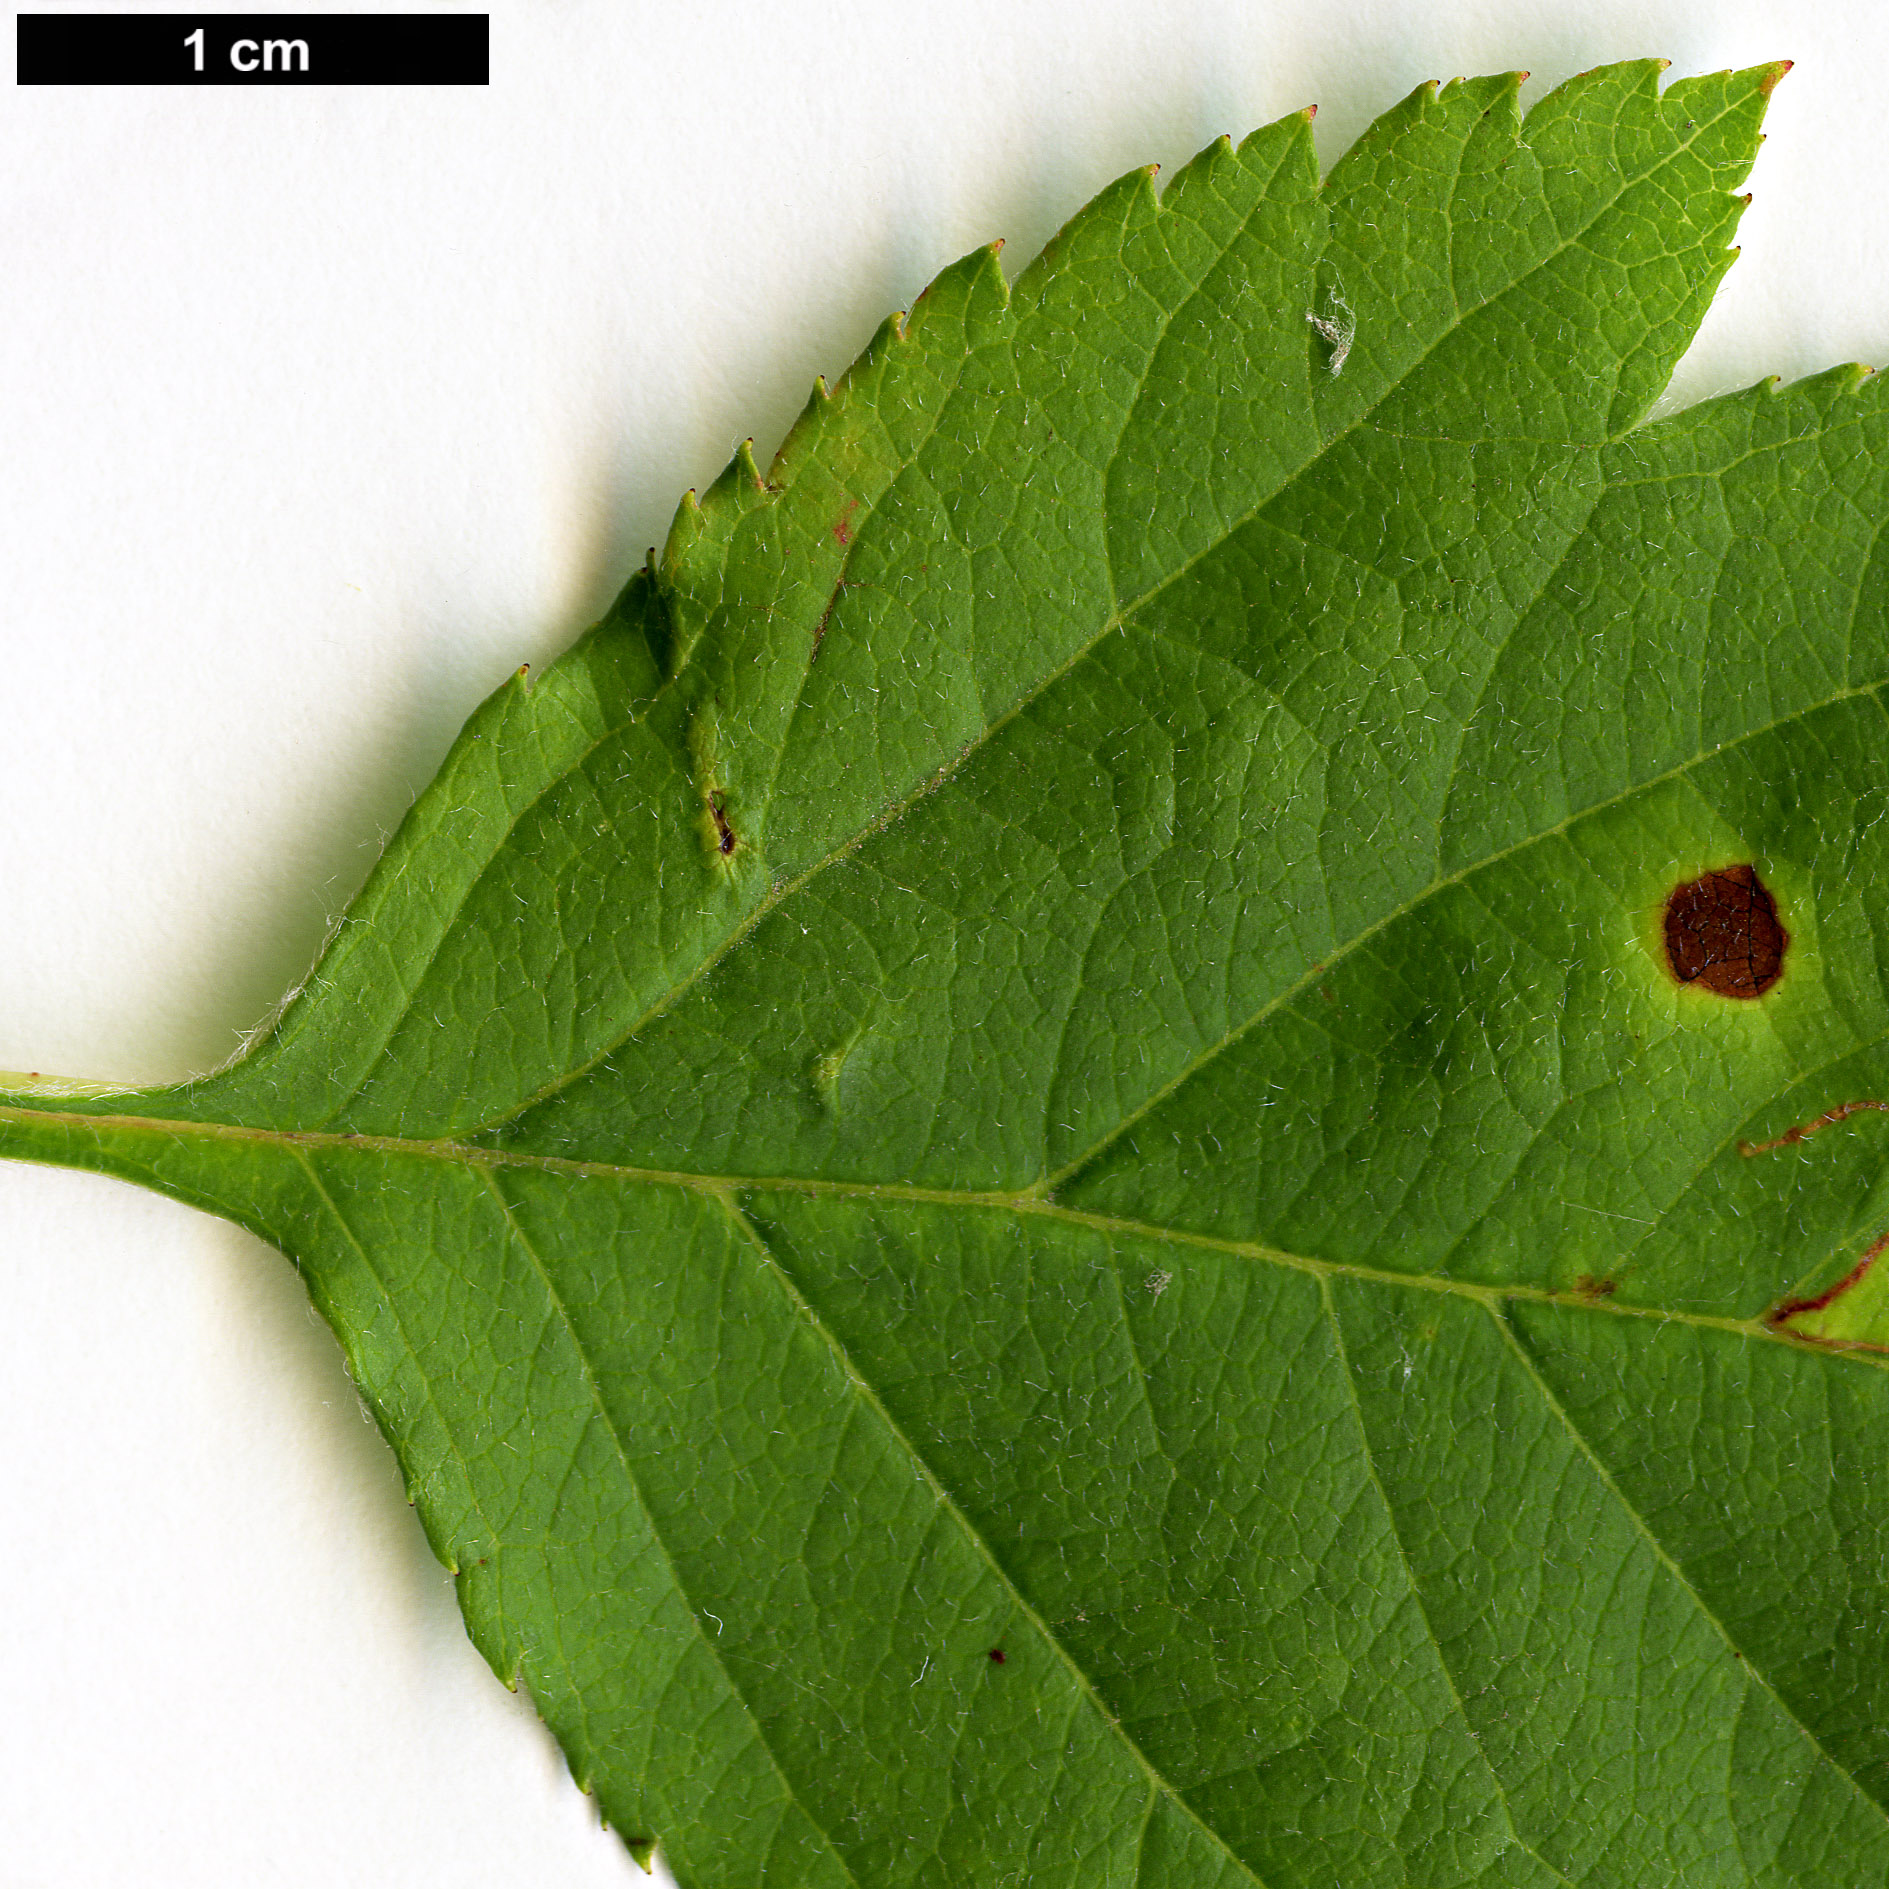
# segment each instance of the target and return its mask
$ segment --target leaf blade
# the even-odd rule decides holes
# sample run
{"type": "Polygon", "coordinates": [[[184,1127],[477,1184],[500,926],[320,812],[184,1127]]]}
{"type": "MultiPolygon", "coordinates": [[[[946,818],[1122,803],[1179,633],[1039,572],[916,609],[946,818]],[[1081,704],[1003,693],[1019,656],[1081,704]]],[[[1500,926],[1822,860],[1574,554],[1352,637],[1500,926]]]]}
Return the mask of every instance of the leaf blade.
{"type": "MultiPolygon", "coordinates": [[[[483,1652],[532,1691],[611,1820],[698,1880],[888,1882],[1025,1874],[1032,1881],[1642,1881],[1678,1874],[1833,1883],[1884,1852],[1882,1764],[1822,1653],[1780,1650],[1730,1673],[1685,1513],[1673,1552],[1646,1519],[1655,1482],[1603,1421],[1666,1380],[1586,1401],[1559,1320],[1612,1363],[1673,1339],[1841,1373],[1856,1438],[1884,1438],[1881,1369],[1804,1349],[1766,1310],[1855,1250],[1870,1143],[1828,1144],[1829,1172],[1739,1154],[1873,1073],[1884,1024],[1872,909],[1880,710],[1879,394],[1848,376],[1732,398],[1632,435],[1718,280],[1772,67],[1667,88],[1646,63],[1584,76],[1517,121],[1512,77],[1415,93],[1319,189],[1302,116],[1201,156],[1159,202],[1139,175],[1106,194],[1012,290],[978,251],[810,410],[765,478],[745,451],[579,653],[477,719],[299,1005],[244,1063],[185,1090],[0,1108],[7,1152],[105,1168],[242,1220],[297,1258],[395,1448],[483,1652]],[[1660,981],[1658,888],[1730,850],[1759,857],[1793,934],[1792,976],[1742,1013],[1660,981]],[[1559,1501],[1595,1552],[1543,1608],[1512,1603],[1553,1561],[1559,1501]],[[1790,641],[1724,599],[1788,598],[1790,641]],[[1710,592],[1666,581],[1695,546],[1714,563],[1710,592]],[[1470,1464],[1481,1499],[1430,1500],[1470,1464]]],[[[1841,1671],[1868,1663],[1884,1578],[1854,1517],[1842,1553],[1877,1601],[1841,1671]]]]}

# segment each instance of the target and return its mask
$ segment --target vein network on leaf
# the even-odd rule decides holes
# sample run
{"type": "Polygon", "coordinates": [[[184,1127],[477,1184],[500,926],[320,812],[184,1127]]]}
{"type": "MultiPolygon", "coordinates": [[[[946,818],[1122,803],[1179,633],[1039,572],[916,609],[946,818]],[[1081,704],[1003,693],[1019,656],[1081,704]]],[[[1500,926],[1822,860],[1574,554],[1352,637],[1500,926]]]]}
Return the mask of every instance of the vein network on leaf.
{"type": "Polygon", "coordinates": [[[16,1084],[0,1106],[0,1152],[119,1174],[251,1228],[297,1264],[389,1441],[482,1653],[530,1693],[631,1854],[716,1889],[918,1885],[1829,1885],[1889,1875],[1889,1210],[1877,1117],[1889,1108],[1888,411],[1863,369],[1756,387],[1648,422],[1725,269],[1776,65],[1673,82],[1647,60],[1580,74],[1521,114],[1518,74],[1418,88],[1320,179],[1306,112],[1207,149],[1158,193],[1143,170],[1105,190],[1009,285],[990,247],[950,268],[807,408],[765,471],[746,444],[577,647],[479,709],[282,1018],[226,1071],[140,1093],[16,1084]]]}

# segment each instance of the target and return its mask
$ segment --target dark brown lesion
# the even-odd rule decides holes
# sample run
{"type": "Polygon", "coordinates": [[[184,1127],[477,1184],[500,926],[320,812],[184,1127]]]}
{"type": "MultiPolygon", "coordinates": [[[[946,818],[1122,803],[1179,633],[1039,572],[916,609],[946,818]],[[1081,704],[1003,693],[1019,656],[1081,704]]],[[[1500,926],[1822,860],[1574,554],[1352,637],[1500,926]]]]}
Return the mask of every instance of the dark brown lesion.
{"type": "Polygon", "coordinates": [[[1664,923],[1664,939],[1669,967],[1679,983],[1699,986],[1726,998],[1749,999],[1761,996],[1779,981],[1789,943],[1772,896],[1750,864],[1739,864],[1706,873],[1675,888],[1668,899],[1664,923]]]}
{"type": "Polygon", "coordinates": [[[736,850],[738,839],[726,815],[726,796],[719,788],[710,792],[707,798],[707,804],[716,827],[718,850],[723,857],[728,856],[736,850]]]}

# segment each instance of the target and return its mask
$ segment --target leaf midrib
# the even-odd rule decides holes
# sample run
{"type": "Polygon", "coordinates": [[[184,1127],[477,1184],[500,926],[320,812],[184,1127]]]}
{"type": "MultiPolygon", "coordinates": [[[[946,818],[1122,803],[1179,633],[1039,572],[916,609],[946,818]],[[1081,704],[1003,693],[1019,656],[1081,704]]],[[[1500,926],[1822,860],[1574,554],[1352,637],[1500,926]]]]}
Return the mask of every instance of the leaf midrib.
{"type": "MultiPolygon", "coordinates": [[[[1346,1278],[1468,1299],[1492,1309],[1513,1300],[1724,1332],[1889,1370],[1889,1355],[1819,1342],[1773,1327],[1761,1317],[1741,1318],[1600,1298],[1521,1283],[1492,1284],[1389,1269],[1063,1205],[1032,1190],[1014,1192],[938,1189],[905,1184],[651,1169],[477,1145],[446,1138],[422,1139],[277,1129],[124,1114],[102,1115],[0,1104],[0,1126],[49,1125],[95,1136],[108,1147],[114,1133],[167,1135],[181,1142],[208,1141],[277,1147],[304,1157],[308,1152],[425,1158],[469,1170],[520,1170],[633,1185],[675,1187],[733,1204],[748,1193],[796,1194],[809,1198],[940,1206],[963,1210],[1005,1211],[1110,1235],[1142,1239],[1273,1264],[1325,1278],[1346,1278]]],[[[14,1159],[35,1156],[15,1149],[14,1159]]],[[[167,1192],[156,1178],[147,1183],[167,1192]]]]}

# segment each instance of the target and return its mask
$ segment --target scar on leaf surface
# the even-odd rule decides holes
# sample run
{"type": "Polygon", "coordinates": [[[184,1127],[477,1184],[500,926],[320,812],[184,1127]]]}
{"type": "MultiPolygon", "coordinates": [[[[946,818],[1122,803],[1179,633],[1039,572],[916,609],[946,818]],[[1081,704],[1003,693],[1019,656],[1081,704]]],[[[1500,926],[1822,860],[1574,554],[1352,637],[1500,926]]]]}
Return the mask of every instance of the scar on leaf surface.
{"type": "Polygon", "coordinates": [[[1792,1126],[1776,1137],[1762,1142],[1740,1142],[1739,1149],[1742,1155],[1750,1157],[1797,1144],[1827,1127],[1838,1125],[1854,1114],[1865,1112],[1889,1112],[1889,1103],[1871,1098],[1844,1103],[1809,1121],[1792,1126]]]}
{"type": "Polygon", "coordinates": [[[724,856],[731,854],[736,850],[737,837],[726,816],[726,795],[718,789],[708,795],[708,806],[716,826],[719,852],[724,856]]]}
{"type": "Polygon", "coordinates": [[[1667,901],[1663,936],[1670,969],[1680,984],[1696,984],[1726,998],[1749,999],[1764,995],[1780,978],[1789,939],[1780,922],[1775,901],[1751,865],[1738,864],[1704,874],[1675,888],[1667,901]]]}
{"type": "Polygon", "coordinates": [[[1791,1320],[1823,1311],[1860,1285],[1889,1245],[1889,1234],[1884,1234],[1875,1240],[1846,1275],[1815,1296],[1792,1299],[1772,1309],[1766,1316],[1766,1323],[1775,1328],[1785,1328],[1791,1320]]]}

